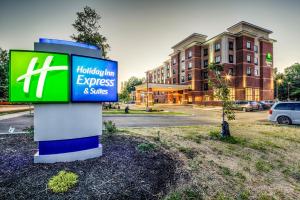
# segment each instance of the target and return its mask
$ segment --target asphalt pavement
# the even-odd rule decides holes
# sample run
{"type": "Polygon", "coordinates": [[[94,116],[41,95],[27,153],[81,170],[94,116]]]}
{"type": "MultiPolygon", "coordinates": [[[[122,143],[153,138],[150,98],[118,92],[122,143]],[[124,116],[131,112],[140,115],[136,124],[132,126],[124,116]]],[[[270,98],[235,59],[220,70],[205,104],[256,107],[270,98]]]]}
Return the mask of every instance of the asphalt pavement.
{"type": "MultiPolygon", "coordinates": [[[[110,115],[108,116],[103,116],[103,121],[111,120],[115,123],[117,127],[155,127],[178,126],[186,126],[206,124],[210,124],[214,123],[207,120],[201,120],[201,117],[193,115],[187,116],[174,116],[152,115],[110,115]]],[[[29,115],[27,111],[27,113],[20,116],[6,117],[8,118],[0,120],[0,133],[8,133],[10,128],[11,131],[13,128],[15,133],[22,132],[25,130],[24,129],[33,125],[33,115],[29,115]]]]}

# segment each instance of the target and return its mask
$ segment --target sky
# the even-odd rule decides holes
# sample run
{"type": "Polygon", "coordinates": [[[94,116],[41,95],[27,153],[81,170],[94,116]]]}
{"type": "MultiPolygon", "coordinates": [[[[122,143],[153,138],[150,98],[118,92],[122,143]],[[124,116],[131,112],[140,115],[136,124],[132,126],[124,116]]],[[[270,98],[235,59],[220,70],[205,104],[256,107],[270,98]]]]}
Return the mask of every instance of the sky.
{"type": "Polygon", "coordinates": [[[119,83],[133,76],[144,77],[146,70],[159,66],[166,60],[172,51],[171,47],[192,33],[200,33],[206,35],[210,38],[224,31],[233,24],[243,20],[268,29],[275,32],[269,36],[277,41],[274,45],[274,54],[273,52],[274,66],[280,71],[296,62],[300,62],[300,14],[299,10],[300,0],[254,0],[248,1],[242,0],[124,0],[18,0],[0,0],[0,47],[4,49],[33,49],[33,43],[42,37],[56,39],[71,40],[69,36],[76,32],[71,25],[76,18],[76,12],[81,11],[86,5],[95,9],[101,16],[101,28],[99,32],[107,38],[111,48],[108,55],[110,59],[118,61],[119,65],[119,83]]]}

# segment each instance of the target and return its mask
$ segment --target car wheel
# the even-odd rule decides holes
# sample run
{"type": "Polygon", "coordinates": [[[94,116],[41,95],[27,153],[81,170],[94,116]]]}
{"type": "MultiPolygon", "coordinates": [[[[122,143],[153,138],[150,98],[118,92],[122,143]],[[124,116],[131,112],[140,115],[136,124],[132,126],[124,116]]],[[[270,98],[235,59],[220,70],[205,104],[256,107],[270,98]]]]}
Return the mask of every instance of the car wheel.
{"type": "Polygon", "coordinates": [[[283,124],[290,125],[291,123],[291,119],[289,117],[285,116],[280,116],[277,120],[278,124],[283,124]]]}

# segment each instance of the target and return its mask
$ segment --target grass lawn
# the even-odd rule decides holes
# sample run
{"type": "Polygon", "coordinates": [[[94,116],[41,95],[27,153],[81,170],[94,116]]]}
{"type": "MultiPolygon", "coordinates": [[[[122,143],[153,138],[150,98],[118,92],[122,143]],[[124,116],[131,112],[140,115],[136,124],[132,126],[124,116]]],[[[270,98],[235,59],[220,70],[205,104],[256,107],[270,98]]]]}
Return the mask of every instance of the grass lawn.
{"type": "Polygon", "coordinates": [[[142,137],[162,147],[179,153],[178,159],[182,160],[184,164],[182,168],[187,171],[192,179],[182,183],[171,193],[167,199],[180,199],[184,197],[195,197],[200,196],[205,199],[257,199],[261,200],[276,199],[299,199],[300,195],[300,127],[294,126],[281,126],[272,124],[268,122],[257,122],[253,123],[240,123],[234,122],[230,123],[232,137],[226,140],[219,138],[218,134],[220,127],[209,125],[186,127],[138,128],[127,128],[121,129],[127,134],[142,137]]]}
{"type": "MultiPolygon", "coordinates": [[[[152,115],[187,115],[187,114],[180,112],[163,111],[157,111],[147,112],[144,110],[129,110],[129,113],[127,114],[144,114],[149,115],[147,114],[152,115]]],[[[124,109],[119,110],[117,109],[113,109],[109,110],[103,110],[103,114],[126,114],[124,110],[124,109]]]]}

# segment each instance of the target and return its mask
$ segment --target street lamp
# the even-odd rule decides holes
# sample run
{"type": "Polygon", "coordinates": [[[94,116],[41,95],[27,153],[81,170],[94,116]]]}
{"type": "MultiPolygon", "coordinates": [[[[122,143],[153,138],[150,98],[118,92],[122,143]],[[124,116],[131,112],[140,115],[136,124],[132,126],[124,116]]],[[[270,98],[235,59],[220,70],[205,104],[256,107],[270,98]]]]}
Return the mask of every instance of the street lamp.
{"type": "Polygon", "coordinates": [[[290,96],[289,91],[291,82],[286,83],[289,85],[287,85],[288,87],[287,91],[288,95],[287,100],[289,101],[290,100],[290,96]]]}
{"type": "Polygon", "coordinates": [[[283,80],[281,79],[277,79],[276,84],[277,82],[276,93],[276,97],[279,102],[279,85],[282,84],[283,80]]]}
{"type": "Polygon", "coordinates": [[[227,74],[225,77],[225,80],[229,81],[230,79],[231,81],[231,75],[227,74]]]}

